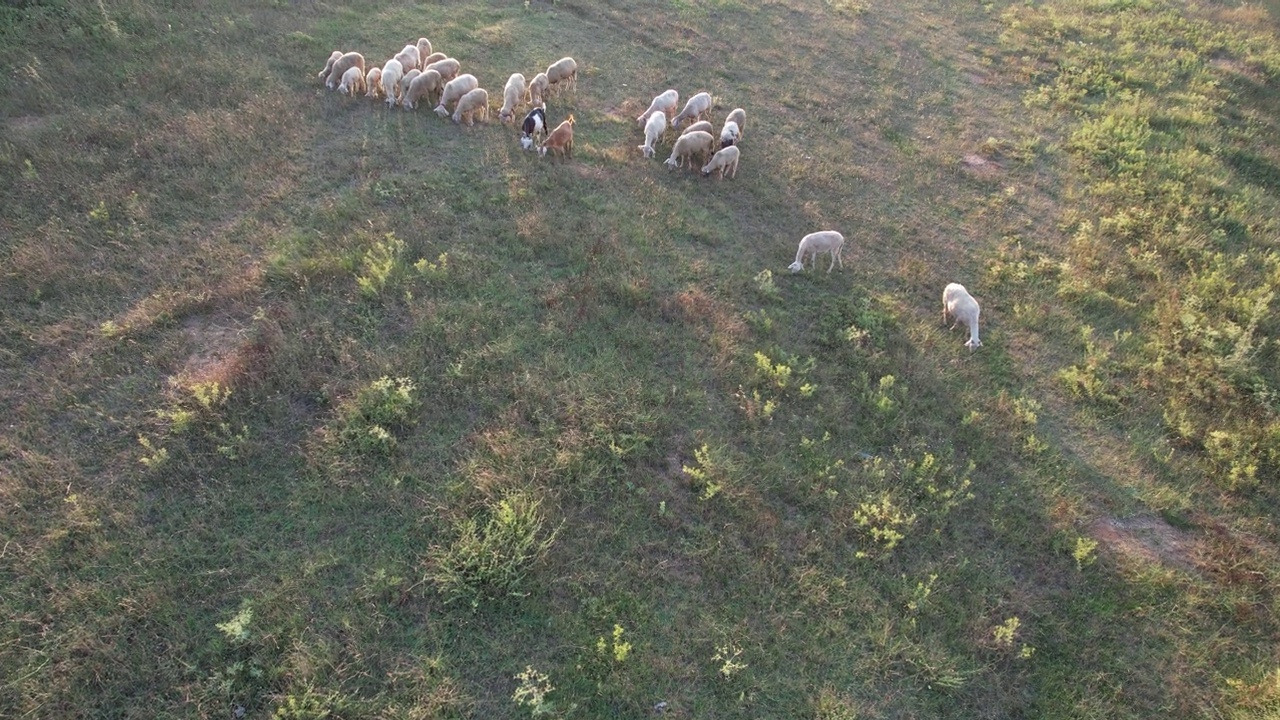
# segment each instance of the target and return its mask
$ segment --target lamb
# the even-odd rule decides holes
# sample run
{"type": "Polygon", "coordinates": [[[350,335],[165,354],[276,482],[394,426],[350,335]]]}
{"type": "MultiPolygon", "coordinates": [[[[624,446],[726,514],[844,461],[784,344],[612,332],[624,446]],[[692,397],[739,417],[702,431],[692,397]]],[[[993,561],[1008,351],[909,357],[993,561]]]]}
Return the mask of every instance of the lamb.
{"type": "Polygon", "coordinates": [[[547,138],[539,149],[540,156],[545,156],[548,149],[557,150],[562,156],[567,156],[573,145],[573,128],[575,121],[571,114],[568,119],[561,123],[547,138]]]}
{"type": "Polygon", "coordinates": [[[724,148],[735,145],[740,136],[740,129],[736,122],[731,121],[727,121],[721,131],[720,136],[721,147],[724,148]]]}
{"type": "Polygon", "coordinates": [[[735,108],[726,116],[725,124],[732,122],[736,124],[738,128],[738,133],[737,142],[741,141],[743,132],[745,128],[745,111],[741,108],[735,108]]]}
{"type": "Polygon", "coordinates": [[[390,108],[398,103],[398,93],[399,83],[403,75],[404,71],[402,64],[394,58],[387,61],[382,69],[381,76],[381,84],[386,97],[385,101],[390,108]]]}
{"type": "Polygon", "coordinates": [[[531,149],[536,138],[539,134],[545,139],[547,135],[545,109],[542,105],[532,109],[526,116],[522,123],[521,145],[526,150],[531,149]]]}
{"type": "Polygon", "coordinates": [[[432,55],[432,45],[428,38],[422,37],[417,40],[416,45],[419,55],[419,69],[424,70],[428,63],[427,58],[432,55]]]}
{"type": "Polygon", "coordinates": [[[665,113],[659,112],[655,112],[650,117],[645,126],[645,143],[639,146],[643,153],[644,157],[649,158],[655,156],[655,150],[654,145],[666,130],[667,124],[667,119],[665,113]]]}
{"type": "Polygon", "coordinates": [[[544,95],[546,95],[549,87],[549,79],[546,73],[538,73],[529,84],[530,103],[534,106],[545,106],[544,95]]]}
{"type": "Polygon", "coordinates": [[[352,66],[346,70],[342,76],[341,81],[337,89],[342,94],[353,96],[364,91],[365,76],[362,68],[357,66],[352,66]]]}
{"type": "Polygon", "coordinates": [[[460,62],[452,58],[446,58],[428,65],[426,69],[434,69],[446,83],[458,77],[460,69],[460,62]]]}
{"type": "Polygon", "coordinates": [[[728,171],[731,178],[735,177],[740,155],[739,149],[735,146],[727,146],[715,153],[710,162],[701,168],[702,176],[707,177],[713,171],[719,170],[719,176],[722,180],[728,171]]]}
{"type": "Polygon", "coordinates": [[[413,68],[406,71],[399,82],[397,90],[397,95],[402,104],[407,91],[414,79],[421,75],[421,71],[416,68],[413,68]]]}
{"type": "Polygon", "coordinates": [[[563,83],[563,86],[572,89],[576,94],[576,82],[577,62],[571,57],[564,57],[549,66],[546,72],[549,86],[554,86],[563,83]]]}
{"type": "Polygon", "coordinates": [[[451,111],[450,106],[457,102],[464,95],[478,87],[478,80],[471,74],[463,74],[448,82],[442,90],[440,99],[435,111],[440,117],[448,117],[451,111]]]}
{"type": "Polygon", "coordinates": [[[832,259],[828,272],[829,274],[838,262],[843,269],[841,253],[845,238],[838,232],[834,231],[818,231],[805,236],[800,240],[795,262],[788,266],[792,273],[801,272],[804,268],[805,258],[812,257],[815,267],[818,255],[824,252],[830,252],[832,259]]]}
{"type": "Polygon", "coordinates": [[[378,99],[383,92],[381,84],[382,69],[376,66],[369,69],[366,78],[367,97],[374,99],[378,99]]]}
{"type": "Polygon", "coordinates": [[[982,345],[979,336],[979,323],[980,307],[976,300],[971,296],[963,285],[952,282],[944,288],[942,318],[945,325],[949,313],[954,319],[951,328],[955,328],[956,324],[963,323],[968,326],[971,335],[965,346],[972,350],[982,345]]]}
{"type": "Polygon", "coordinates": [[[322,80],[326,79],[330,73],[335,62],[342,57],[343,53],[341,50],[334,50],[329,57],[322,71],[318,74],[318,78],[322,80]]]}
{"type": "Polygon", "coordinates": [[[458,124],[465,118],[467,126],[472,126],[474,122],[474,115],[478,113],[483,121],[488,119],[488,92],[481,88],[476,88],[463,95],[459,100],[452,117],[453,123],[458,124]]]}
{"type": "Polygon", "coordinates": [[[503,95],[503,104],[499,112],[499,121],[504,122],[513,121],[515,109],[519,107],[526,93],[526,84],[524,76],[520,73],[513,73],[509,78],[504,88],[503,95]]]}
{"type": "Polygon", "coordinates": [[[406,45],[392,58],[400,62],[406,73],[411,70],[421,68],[421,57],[417,45],[406,45]]]}
{"type": "Polygon", "coordinates": [[[702,131],[710,133],[714,130],[711,121],[699,121],[688,126],[679,134],[683,135],[692,132],[702,131]]]}
{"type": "Polygon", "coordinates": [[[442,52],[435,52],[422,57],[421,69],[425,70],[433,63],[446,59],[448,56],[442,52]]]}
{"type": "Polygon", "coordinates": [[[429,105],[433,95],[440,93],[443,87],[439,74],[433,70],[427,70],[413,79],[409,86],[407,91],[402,97],[400,103],[406,110],[415,110],[421,98],[426,98],[429,105]]]}
{"type": "Polygon", "coordinates": [[[683,120],[700,120],[709,113],[712,105],[712,99],[710,94],[706,92],[700,92],[688,100],[683,110],[672,121],[672,127],[677,129],[683,120]]]}
{"type": "Polygon", "coordinates": [[[662,112],[670,119],[679,103],[679,93],[674,89],[669,89],[654,97],[648,109],[637,118],[638,124],[644,126],[652,115],[657,112],[662,112]]]}
{"type": "Polygon", "coordinates": [[[336,89],[346,71],[352,67],[358,67],[362,75],[364,71],[364,58],[359,52],[350,52],[342,55],[337,59],[333,63],[330,67],[330,72],[326,80],[326,87],[331,90],[336,89]]]}
{"type": "Polygon", "coordinates": [[[703,155],[704,159],[710,155],[713,147],[714,139],[710,133],[702,131],[697,131],[679,137],[673,147],[671,155],[664,163],[670,168],[683,167],[684,159],[689,158],[691,168],[695,167],[692,163],[692,156],[699,153],[703,155]]]}

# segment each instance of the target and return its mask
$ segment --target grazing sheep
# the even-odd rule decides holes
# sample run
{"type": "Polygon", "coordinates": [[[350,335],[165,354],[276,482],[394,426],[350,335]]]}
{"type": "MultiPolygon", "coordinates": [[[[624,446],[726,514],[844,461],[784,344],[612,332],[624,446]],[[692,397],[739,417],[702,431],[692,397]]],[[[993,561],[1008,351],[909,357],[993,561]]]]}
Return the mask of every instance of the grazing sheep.
{"type": "Polygon", "coordinates": [[[568,119],[563,122],[554,130],[550,134],[539,149],[540,156],[545,156],[549,149],[556,150],[562,157],[566,157],[573,147],[573,128],[575,121],[571,114],[568,119]]]}
{"type": "Polygon", "coordinates": [[[699,121],[688,126],[679,134],[683,135],[692,132],[702,131],[705,132],[712,133],[713,129],[712,123],[709,121],[699,121]]]}
{"type": "Polygon", "coordinates": [[[385,97],[385,101],[390,108],[398,103],[398,91],[400,79],[403,77],[404,70],[402,64],[394,58],[386,62],[382,69],[381,76],[381,83],[385,97]]]}
{"type": "Polygon", "coordinates": [[[576,93],[576,82],[577,62],[571,57],[564,57],[549,66],[546,72],[549,87],[562,84],[576,93]]]}
{"type": "Polygon", "coordinates": [[[667,126],[667,119],[665,114],[661,112],[655,112],[650,117],[645,126],[645,143],[639,146],[643,153],[644,157],[649,158],[655,156],[655,150],[654,145],[666,130],[667,126]]]}
{"type": "Polygon", "coordinates": [[[335,62],[342,57],[343,53],[341,50],[334,50],[329,57],[322,71],[318,74],[318,78],[322,80],[326,79],[330,73],[335,62]]]}
{"type": "Polygon", "coordinates": [[[366,78],[366,89],[367,87],[366,97],[377,99],[384,93],[381,84],[382,69],[376,66],[369,69],[366,78]]]}
{"type": "Polygon", "coordinates": [[[421,67],[421,56],[416,45],[406,45],[393,58],[400,62],[406,73],[410,71],[421,67]]]}
{"type": "Polygon", "coordinates": [[[397,96],[403,104],[403,100],[413,80],[421,75],[421,71],[416,68],[406,70],[400,81],[397,90],[397,96]]]}
{"type": "Polygon", "coordinates": [[[526,93],[526,84],[524,76],[520,73],[513,73],[509,78],[504,88],[503,95],[503,104],[499,112],[499,121],[504,122],[509,122],[514,120],[515,109],[519,107],[526,93]]]}
{"type": "Polygon", "coordinates": [[[691,120],[695,121],[703,119],[710,111],[712,104],[712,98],[710,94],[706,92],[700,92],[688,100],[683,110],[672,121],[672,127],[677,129],[683,120],[691,120]]]}
{"type": "Polygon", "coordinates": [[[533,106],[545,106],[545,102],[544,97],[547,93],[549,86],[549,80],[546,73],[538,73],[529,84],[530,101],[533,106]]]}
{"type": "Polygon", "coordinates": [[[342,76],[341,81],[337,89],[341,94],[353,96],[364,91],[365,76],[362,67],[353,66],[347,69],[342,76]]]}
{"type": "Polygon", "coordinates": [[[965,344],[971,351],[982,345],[979,336],[979,322],[980,308],[978,303],[968,292],[964,286],[958,283],[950,283],[944,288],[942,317],[945,325],[949,313],[955,320],[950,326],[953,330],[958,323],[963,323],[968,326],[970,333],[970,338],[965,344]]]}
{"type": "Polygon", "coordinates": [[[406,92],[401,99],[401,106],[408,110],[414,110],[421,99],[426,98],[429,106],[433,96],[440,93],[443,87],[439,74],[432,70],[427,70],[413,79],[406,92]]]}
{"type": "Polygon", "coordinates": [[[822,253],[827,252],[831,253],[832,261],[828,271],[829,273],[838,262],[843,269],[841,254],[844,238],[838,231],[819,231],[804,236],[799,244],[795,262],[788,266],[792,273],[803,271],[805,259],[811,257],[816,268],[817,256],[822,253]]]}
{"type": "Polygon", "coordinates": [[[740,155],[739,149],[735,146],[727,146],[715,153],[710,162],[701,168],[702,176],[707,177],[713,171],[719,170],[719,177],[723,179],[727,171],[731,178],[735,177],[740,155]]]}
{"type": "Polygon", "coordinates": [[[522,123],[521,145],[526,150],[531,149],[537,136],[541,135],[545,141],[547,134],[545,111],[544,106],[538,106],[529,111],[522,123]]]}
{"type": "Polygon", "coordinates": [[[468,74],[463,74],[447,82],[442,90],[440,99],[435,111],[440,117],[447,117],[451,114],[450,106],[456,103],[464,95],[478,87],[478,82],[474,75],[468,74]]]}
{"type": "Polygon", "coordinates": [[[337,59],[333,63],[330,67],[330,72],[326,80],[326,87],[331,90],[336,89],[347,70],[353,67],[358,67],[362,75],[364,71],[364,58],[359,52],[350,52],[342,55],[337,59]]]}
{"type": "Polygon", "coordinates": [[[638,124],[644,127],[651,115],[657,112],[662,112],[670,119],[679,103],[679,93],[674,89],[669,89],[654,97],[648,109],[637,118],[638,124]]]}
{"type": "Polygon", "coordinates": [[[452,58],[448,58],[434,62],[426,67],[428,69],[434,69],[446,83],[454,79],[458,76],[460,69],[460,62],[452,58]]]}
{"type": "Polygon", "coordinates": [[[421,67],[424,71],[433,63],[446,59],[448,57],[445,53],[439,52],[435,52],[423,57],[422,60],[421,67]]]}
{"type": "Polygon", "coordinates": [[[466,93],[459,99],[452,117],[453,123],[458,124],[465,118],[467,126],[472,126],[474,122],[474,115],[478,113],[482,120],[487,121],[488,113],[488,92],[480,87],[466,93]]]}
{"type": "Polygon", "coordinates": [[[682,167],[686,158],[690,159],[691,170],[694,166],[691,159],[694,154],[702,154],[704,160],[712,154],[714,139],[710,133],[702,131],[697,131],[679,137],[673,147],[671,155],[664,163],[670,168],[682,167]]]}
{"type": "Polygon", "coordinates": [[[419,55],[419,69],[424,70],[428,63],[427,58],[433,54],[431,42],[426,37],[422,37],[417,40],[416,45],[419,55]]]}
{"type": "Polygon", "coordinates": [[[722,129],[720,136],[721,148],[734,146],[740,137],[740,129],[736,122],[731,121],[727,121],[722,129]]]}
{"type": "Polygon", "coordinates": [[[732,122],[736,124],[738,128],[738,133],[737,142],[741,141],[743,132],[745,129],[745,111],[741,108],[735,108],[726,116],[725,124],[732,122]]]}

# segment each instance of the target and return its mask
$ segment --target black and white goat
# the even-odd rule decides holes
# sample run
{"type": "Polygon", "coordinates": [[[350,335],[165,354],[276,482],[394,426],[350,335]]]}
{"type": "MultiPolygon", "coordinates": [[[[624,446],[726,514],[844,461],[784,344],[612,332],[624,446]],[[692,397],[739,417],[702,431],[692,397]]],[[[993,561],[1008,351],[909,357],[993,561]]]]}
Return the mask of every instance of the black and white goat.
{"type": "Polygon", "coordinates": [[[525,150],[533,149],[535,137],[540,135],[545,139],[548,133],[547,129],[544,105],[532,109],[523,120],[522,126],[521,145],[525,150]]]}

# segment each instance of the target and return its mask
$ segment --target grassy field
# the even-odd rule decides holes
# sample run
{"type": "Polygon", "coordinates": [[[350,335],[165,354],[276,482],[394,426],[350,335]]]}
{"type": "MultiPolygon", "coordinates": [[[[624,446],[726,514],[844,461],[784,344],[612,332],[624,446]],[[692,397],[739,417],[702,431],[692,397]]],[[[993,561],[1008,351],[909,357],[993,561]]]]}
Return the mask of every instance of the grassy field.
{"type": "Polygon", "coordinates": [[[1280,712],[1280,105],[1280,24],[1261,5],[1165,0],[951,3],[934,0],[716,0],[403,3],[270,3],[31,0],[0,7],[6,91],[0,94],[0,248],[0,718],[1152,718],[1275,718],[1280,712]],[[493,122],[472,127],[326,91],[316,77],[331,49],[358,50],[378,65],[422,35],[477,76],[495,102],[509,73],[535,74],[565,54],[579,61],[578,92],[550,98],[548,119],[576,118],[574,156],[560,161],[520,150],[517,130],[493,122]],[[748,115],[735,180],[673,170],[641,157],[637,115],[664,89],[715,95],[714,123],[738,106],[748,115]],[[821,228],[845,233],[843,270],[787,273],[799,238],[821,228]],[[981,349],[940,322],[941,289],[962,281],[983,305],[981,349]]]}

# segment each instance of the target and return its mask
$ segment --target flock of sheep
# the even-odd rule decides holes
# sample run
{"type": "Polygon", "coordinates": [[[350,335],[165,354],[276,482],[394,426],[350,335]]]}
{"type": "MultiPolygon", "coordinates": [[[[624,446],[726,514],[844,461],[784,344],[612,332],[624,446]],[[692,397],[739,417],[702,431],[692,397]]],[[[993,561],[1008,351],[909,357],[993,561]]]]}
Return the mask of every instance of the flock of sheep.
{"type": "MultiPolygon", "coordinates": [[[[460,74],[461,62],[435,51],[427,37],[405,47],[382,66],[365,67],[364,57],[358,52],[333,51],[319,75],[328,88],[352,96],[362,94],[373,99],[384,99],[388,106],[415,110],[421,100],[436,101],[435,112],[442,117],[452,116],[453,123],[473,124],[477,114],[482,121],[489,119],[489,97],[472,74],[460,74]]],[[[639,148],[647,159],[655,156],[657,143],[667,134],[668,127],[677,131],[682,123],[689,123],[675,141],[669,158],[663,163],[669,168],[682,167],[686,161],[693,170],[695,156],[701,156],[703,177],[717,171],[720,178],[735,177],[740,157],[739,145],[745,126],[745,110],[737,107],[727,115],[717,139],[709,116],[714,101],[708,92],[699,92],[689,99],[678,115],[679,93],[672,88],[654,97],[648,108],[636,119],[644,130],[645,141],[639,148]]],[[[521,125],[521,145],[530,150],[539,136],[543,139],[537,150],[544,157],[549,150],[566,157],[572,149],[574,120],[572,114],[548,134],[545,112],[547,98],[554,87],[576,91],[577,62],[566,56],[526,83],[524,75],[514,72],[506,82],[498,118],[502,123],[514,121],[516,111],[527,102],[532,106],[521,125]]],[[[979,305],[962,284],[950,282],[943,291],[943,322],[952,317],[951,329],[961,322],[970,330],[966,348],[979,348],[979,305]]],[[[844,238],[840,232],[827,230],[808,234],[800,241],[795,260],[788,268],[794,273],[804,270],[806,260],[825,253],[832,257],[828,272],[840,264],[844,238]]]]}

